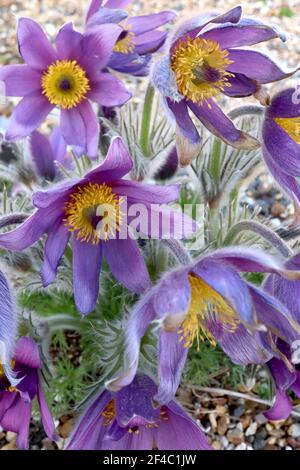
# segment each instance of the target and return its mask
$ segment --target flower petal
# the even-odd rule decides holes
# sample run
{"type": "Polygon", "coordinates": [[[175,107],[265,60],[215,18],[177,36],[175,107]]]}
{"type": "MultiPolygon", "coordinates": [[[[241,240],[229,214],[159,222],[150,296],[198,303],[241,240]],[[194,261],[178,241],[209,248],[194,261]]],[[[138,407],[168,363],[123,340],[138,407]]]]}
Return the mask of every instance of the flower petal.
{"type": "Polygon", "coordinates": [[[106,4],[105,2],[105,7],[108,8],[124,8],[130,4],[134,0],[107,0],[106,4]]]}
{"type": "Polygon", "coordinates": [[[170,185],[162,186],[146,184],[131,180],[121,180],[115,181],[111,184],[114,193],[119,195],[123,195],[129,198],[131,202],[143,203],[148,204],[160,204],[172,202],[178,199],[179,195],[180,189],[179,185],[170,185]]]}
{"type": "Polygon", "coordinates": [[[39,90],[25,96],[15,108],[12,116],[5,136],[7,140],[14,140],[23,138],[29,135],[39,126],[54,107],[41,93],[39,90]]]}
{"type": "Polygon", "coordinates": [[[17,444],[18,448],[25,451],[28,447],[29,430],[32,407],[31,403],[25,403],[21,397],[17,397],[17,398],[12,405],[4,414],[1,420],[1,426],[8,431],[14,432],[18,434],[17,440],[17,444]]]}
{"type": "Polygon", "coordinates": [[[7,377],[13,386],[16,382],[14,375],[11,369],[11,361],[16,339],[17,329],[17,311],[13,301],[8,283],[2,272],[0,270],[0,362],[3,366],[7,377]]]}
{"type": "Polygon", "coordinates": [[[51,181],[55,178],[56,170],[54,163],[54,155],[49,141],[44,135],[37,131],[34,131],[30,137],[30,148],[33,160],[39,176],[48,180],[51,181]]]}
{"type": "Polygon", "coordinates": [[[80,313],[84,315],[90,313],[94,308],[97,301],[99,290],[99,280],[102,258],[102,244],[95,245],[77,240],[74,237],[72,241],[73,249],[73,284],[75,303],[80,313]]]}
{"type": "Polygon", "coordinates": [[[150,31],[135,37],[134,41],[135,45],[134,52],[140,55],[156,52],[164,43],[167,36],[167,32],[156,30],[154,31],[150,31]]]}
{"type": "Polygon", "coordinates": [[[41,416],[42,421],[44,429],[49,439],[53,440],[57,440],[57,436],[55,434],[55,427],[52,415],[51,414],[44,396],[43,390],[39,379],[37,389],[37,397],[39,405],[41,416]]]}
{"type": "Polygon", "coordinates": [[[300,113],[298,100],[296,99],[299,95],[299,91],[295,88],[288,88],[282,90],[273,97],[272,96],[271,104],[266,111],[266,116],[269,118],[290,118],[299,117],[300,113]]]}
{"type": "Polygon", "coordinates": [[[119,9],[112,9],[103,7],[93,14],[87,22],[86,27],[87,31],[91,31],[91,29],[103,24],[110,23],[114,23],[118,24],[119,23],[127,18],[128,14],[125,10],[119,9]]]}
{"type": "Polygon", "coordinates": [[[59,218],[51,228],[50,228],[44,250],[44,259],[43,264],[41,270],[41,276],[44,288],[48,285],[53,282],[56,276],[57,268],[65,250],[70,237],[70,233],[62,221],[61,216],[59,218]]]}
{"type": "Polygon", "coordinates": [[[57,59],[56,54],[50,42],[41,27],[34,21],[29,18],[20,18],[17,27],[17,35],[19,51],[26,63],[31,67],[42,72],[52,63],[57,59]]]}
{"type": "Polygon", "coordinates": [[[58,56],[60,60],[71,60],[80,59],[81,49],[81,43],[83,39],[83,35],[77,31],[75,31],[72,23],[67,23],[61,27],[56,37],[55,42],[56,47],[58,56]]]}
{"type": "Polygon", "coordinates": [[[41,368],[41,364],[40,359],[38,347],[36,342],[31,339],[31,338],[22,336],[17,342],[16,349],[14,354],[14,358],[16,362],[33,369],[37,369],[41,368]]]}
{"type": "Polygon", "coordinates": [[[120,106],[126,103],[131,97],[131,93],[127,90],[125,86],[119,79],[108,73],[99,73],[98,76],[97,81],[91,81],[91,90],[88,95],[91,100],[103,106],[111,107],[114,106],[120,106]]]}
{"type": "Polygon", "coordinates": [[[151,284],[150,278],[143,258],[135,240],[129,238],[125,240],[117,239],[111,239],[103,243],[103,253],[112,272],[115,278],[128,289],[136,293],[143,293],[151,284]]]}
{"type": "Polygon", "coordinates": [[[256,139],[247,133],[237,129],[229,118],[225,115],[221,109],[213,100],[209,100],[209,101],[201,105],[188,101],[188,105],[189,107],[207,129],[215,135],[233,147],[247,150],[259,148],[260,144],[257,139],[256,139]]]}
{"type": "Polygon", "coordinates": [[[176,13],[172,11],[162,11],[157,13],[132,17],[127,21],[130,26],[130,31],[137,35],[142,34],[155,29],[171,21],[177,17],[176,13]]]}
{"type": "Polygon", "coordinates": [[[230,87],[225,87],[223,94],[230,97],[244,97],[251,96],[256,93],[258,89],[258,85],[253,81],[248,78],[242,74],[235,73],[233,77],[228,77],[228,83],[230,83],[230,87]]]}
{"type": "Polygon", "coordinates": [[[290,399],[286,392],[279,390],[281,389],[276,389],[276,392],[275,401],[273,405],[269,410],[264,413],[267,419],[275,421],[284,420],[288,418],[289,417],[292,410],[292,404],[290,399]]]}
{"type": "Polygon", "coordinates": [[[16,65],[12,65],[2,66],[0,69],[0,82],[3,82],[5,87],[4,91],[6,96],[18,97],[22,97],[35,91],[39,90],[41,87],[41,74],[37,71],[31,68],[25,64],[20,64],[16,65]]]}

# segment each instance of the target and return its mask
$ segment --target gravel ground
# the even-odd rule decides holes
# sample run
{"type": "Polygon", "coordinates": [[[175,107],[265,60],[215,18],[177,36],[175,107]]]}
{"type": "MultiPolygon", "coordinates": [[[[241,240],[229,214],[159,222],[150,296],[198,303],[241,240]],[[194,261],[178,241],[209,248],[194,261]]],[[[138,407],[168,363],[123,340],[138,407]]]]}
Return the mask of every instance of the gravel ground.
{"type": "MultiPolygon", "coordinates": [[[[239,396],[235,396],[219,389],[218,392],[190,385],[179,390],[178,397],[183,406],[197,419],[199,424],[207,433],[215,449],[240,450],[300,450],[300,400],[296,401],[294,415],[285,421],[270,423],[264,418],[262,411],[266,408],[266,404],[259,403],[259,399],[250,393],[247,400],[239,396]]],[[[0,0],[0,63],[10,63],[19,61],[15,38],[15,30],[16,18],[20,16],[29,16],[41,22],[50,36],[54,36],[57,29],[62,23],[73,20],[77,27],[82,27],[87,0],[31,0],[24,1],[0,0]]],[[[298,35],[300,20],[300,1],[262,0],[248,2],[243,5],[244,15],[256,17],[278,26],[288,34],[288,41],[285,45],[278,40],[269,43],[269,48],[282,64],[293,67],[299,62],[300,46],[298,35]]],[[[260,205],[261,215],[265,217],[271,216],[279,226],[290,216],[292,209],[290,203],[279,191],[275,190],[269,177],[262,173],[251,183],[242,202],[251,206],[260,205]]],[[[214,8],[224,9],[224,1],[202,0],[153,0],[151,1],[135,1],[130,9],[134,13],[140,14],[168,8],[176,9],[182,18],[193,9],[193,16],[201,7],[201,12],[214,8]]],[[[72,427],[74,420],[72,416],[63,416],[57,423],[60,439],[57,446],[46,438],[43,431],[37,423],[32,422],[30,436],[30,448],[52,450],[56,448],[61,449],[72,427]]],[[[16,450],[16,437],[14,433],[6,433],[0,429],[0,450],[16,450]]],[[[226,0],[226,10],[239,3],[234,0],[226,0]]]]}

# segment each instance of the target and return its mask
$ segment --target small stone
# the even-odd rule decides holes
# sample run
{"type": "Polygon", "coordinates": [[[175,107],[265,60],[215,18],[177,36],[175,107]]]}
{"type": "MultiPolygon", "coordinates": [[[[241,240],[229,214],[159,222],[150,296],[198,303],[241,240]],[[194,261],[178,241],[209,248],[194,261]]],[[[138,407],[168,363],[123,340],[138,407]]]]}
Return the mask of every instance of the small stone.
{"type": "Polygon", "coordinates": [[[255,435],[255,434],[257,430],[257,424],[256,422],[252,422],[248,428],[247,429],[245,433],[246,436],[251,436],[255,435]]]}
{"type": "Polygon", "coordinates": [[[257,432],[256,435],[256,437],[264,439],[267,437],[268,433],[265,427],[260,427],[257,432]]]}
{"type": "Polygon", "coordinates": [[[243,428],[244,429],[248,428],[251,422],[251,418],[250,415],[244,415],[240,418],[243,428]]]}
{"type": "Polygon", "coordinates": [[[256,438],[254,441],[253,446],[254,450],[259,450],[264,449],[266,443],[264,439],[260,438],[256,438]]]}
{"type": "Polygon", "coordinates": [[[216,432],[217,428],[217,422],[216,418],[215,413],[211,413],[210,415],[209,413],[209,419],[213,432],[216,432]]]}
{"type": "Polygon", "coordinates": [[[221,450],[222,447],[220,441],[215,440],[215,441],[212,442],[212,447],[216,450],[221,450]]]}
{"type": "Polygon", "coordinates": [[[239,418],[245,413],[245,408],[242,404],[241,406],[239,406],[233,410],[233,416],[239,418]]]}
{"type": "Polygon", "coordinates": [[[293,448],[289,446],[287,446],[286,445],[285,450],[293,450],[293,448]]]}
{"type": "Polygon", "coordinates": [[[7,444],[0,448],[0,450],[6,451],[4,450],[16,450],[17,448],[16,441],[15,439],[13,440],[7,444]]]}
{"type": "Polygon", "coordinates": [[[295,449],[300,449],[300,442],[299,442],[295,439],[292,437],[288,437],[287,440],[288,444],[295,449]]]}
{"type": "Polygon", "coordinates": [[[218,419],[217,424],[217,431],[220,436],[224,436],[225,435],[228,428],[229,421],[227,416],[222,416],[218,419]]]}
{"type": "Polygon", "coordinates": [[[266,417],[262,414],[257,414],[255,417],[255,421],[259,426],[267,423],[268,421],[266,417]]]}
{"type": "Polygon", "coordinates": [[[60,427],[59,432],[60,436],[64,438],[67,438],[70,434],[74,425],[74,419],[70,419],[64,422],[64,424],[60,427]]]}
{"type": "Polygon", "coordinates": [[[286,208],[282,204],[278,202],[274,202],[274,203],[271,208],[271,214],[275,217],[280,217],[284,212],[285,214],[286,208]]]}
{"type": "Polygon", "coordinates": [[[6,438],[7,442],[11,442],[16,439],[16,433],[8,431],[6,434],[6,438]]]}
{"type": "Polygon", "coordinates": [[[235,445],[238,445],[242,443],[244,439],[243,433],[240,429],[236,428],[235,429],[229,430],[227,434],[227,438],[229,442],[235,445]]]}
{"type": "Polygon", "coordinates": [[[237,446],[236,446],[235,450],[245,450],[247,449],[247,445],[243,442],[242,443],[237,446]]]}
{"type": "Polygon", "coordinates": [[[300,424],[296,423],[294,424],[293,424],[288,428],[288,432],[289,436],[293,437],[294,438],[300,437],[300,424]]]}
{"type": "Polygon", "coordinates": [[[273,437],[273,436],[269,438],[268,437],[267,444],[272,445],[276,444],[277,439],[275,438],[277,437],[273,437]]]}
{"type": "Polygon", "coordinates": [[[227,438],[225,437],[227,436],[221,436],[220,439],[220,441],[224,449],[227,448],[227,447],[229,443],[227,438]]]}

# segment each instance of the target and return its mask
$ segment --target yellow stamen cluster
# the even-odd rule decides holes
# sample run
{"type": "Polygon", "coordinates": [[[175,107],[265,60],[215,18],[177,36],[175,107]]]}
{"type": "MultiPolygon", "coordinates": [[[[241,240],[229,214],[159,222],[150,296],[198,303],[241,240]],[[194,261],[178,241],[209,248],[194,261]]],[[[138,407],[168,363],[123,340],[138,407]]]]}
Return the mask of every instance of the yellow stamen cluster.
{"type": "Polygon", "coordinates": [[[114,52],[117,52],[125,54],[129,54],[133,52],[135,47],[135,40],[134,42],[135,35],[134,33],[128,30],[126,32],[126,30],[123,32],[127,33],[117,41],[113,49],[114,52]]]}
{"type": "Polygon", "coordinates": [[[226,71],[227,67],[233,62],[228,57],[229,54],[227,50],[222,50],[217,42],[210,40],[206,40],[200,37],[194,39],[188,38],[184,41],[179,41],[171,58],[171,68],[175,74],[178,91],[187,99],[195,103],[201,104],[207,100],[218,95],[227,87],[231,86],[227,79],[234,75],[226,71]],[[214,79],[209,79],[210,72],[214,79]]]}
{"type": "Polygon", "coordinates": [[[78,65],[77,61],[73,60],[57,60],[56,62],[50,65],[47,71],[43,74],[41,83],[42,87],[42,92],[47,98],[51,104],[58,106],[63,109],[70,109],[80,104],[85,99],[87,94],[90,89],[89,81],[84,70],[78,65]]]}
{"type": "Polygon", "coordinates": [[[89,243],[90,242],[94,245],[98,244],[101,240],[107,241],[110,237],[114,237],[119,230],[122,222],[122,213],[120,207],[123,199],[113,193],[112,189],[104,183],[102,185],[89,183],[88,185],[82,187],[78,187],[76,191],[70,195],[69,200],[65,204],[65,212],[66,218],[64,219],[65,225],[69,227],[69,231],[75,233],[77,240],[89,243]]]}
{"type": "Polygon", "coordinates": [[[228,331],[233,333],[237,328],[240,322],[234,310],[222,296],[214,290],[201,279],[197,276],[192,274],[189,278],[191,289],[191,298],[189,308],[186,316],[178,332],[180,336],[179,341],[184,343],[185,348],[191,347],[196,338],[199,351],[200,347],[200,340],[203,341],[206,339],[214,346],[216,345],[215,339],[209,329],[209,320],[221,322],[222,326],[228,331]]]}
{"type": "Polygon", "coordinates": [[[274,118],[274,120],[296,143],[296,144],[300,145],[300,116],[296,116],[298,117],[288,118],[274,118]]]}
{"type": "MultiPolygon", "coordinates": [[[[0,379],[2,379],[6,377],[3,366],[0,362],[0,379]]],[[[10,392],[18,392],[17,388],[16,388],[12,386],[9,386],[5,388],[5,391],[10,392]]],[[[11,362],[11,367],[13,368],[15,366],[15,362],[13,359],[11,362]]]]}
{"type": "Polygon", "coordinates": [[[104,419],[103,424],[104,426],[108,426],[111,423],[115,416],[115,405],[114,400],[111,400],[102,412],[101,415],[104,419]]]}

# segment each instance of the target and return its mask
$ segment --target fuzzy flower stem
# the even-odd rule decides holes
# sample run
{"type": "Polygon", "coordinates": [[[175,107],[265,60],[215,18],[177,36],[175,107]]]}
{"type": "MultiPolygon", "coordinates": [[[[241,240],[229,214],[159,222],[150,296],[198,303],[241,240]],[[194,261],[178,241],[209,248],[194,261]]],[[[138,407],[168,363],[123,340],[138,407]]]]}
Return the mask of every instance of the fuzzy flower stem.
{"type": "Polygon", "coordinates": [[[224,241],[224,245],[230,245],[234,240],[239,233],[246,231],[250,231],[256,233],[267,241],[280,253],[285,257],[289,257],[293,255],[293,252],[287,244],[275,233],[270,229],[264,226],[260,223],[256,221],[240,221],[231,228],[228,233],[224,241]]]}
{"type": "Polygon", "coordinates": [[[6,215],[0,218],[0,229],[11,225],[20,224],[24,222],[28,217],[28,214],[22,213],[16,213],[14,214],[6,215]]]}
{"type": "Polygon", "coordinates": [[[231,119],[235,119],[243,116],[252,115],[262,116],[264,114],[265,110],[266,109],[262,106],[256,105],[243,105],[233,109],[228,113],[228,117],[231,119]]]}
{"type": "Polygon", "coordinates": [[[180,241],[175,239],[163,239],[162,242],[164,244],[168,247],[170,251],[174,254],[177,259],[182,265],[187,266],[191,264],[192,260],[188,252],[180,241]]]}
{"type": "Polygon", "coordinates": [[[149,145],[150,129],[152,110],[155,92],[155,89],[149,83],[146,93],[144,104],[142,117],[142,121],[140,135],[140,146],[143,153],[147,158],[150,152],[149,145]]]}

